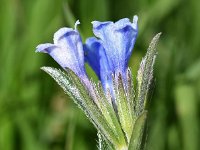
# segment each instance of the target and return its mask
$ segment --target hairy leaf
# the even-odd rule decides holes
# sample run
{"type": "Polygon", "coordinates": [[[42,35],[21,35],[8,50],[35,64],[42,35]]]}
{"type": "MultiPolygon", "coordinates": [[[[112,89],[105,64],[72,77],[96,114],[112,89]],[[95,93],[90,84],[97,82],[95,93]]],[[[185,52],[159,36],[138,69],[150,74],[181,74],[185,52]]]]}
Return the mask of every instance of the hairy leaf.
{"type": "Polygon", "coordinates": [[[130,141],[129,148],[128,150],[141,150],[142,146],[142,142],[143,138],[141,137],[143,137],[145,125],[147,116],[147,112],[146,111],[144,112],[139,116],[134,125],[132,136],[130,141]]]}
{"type": "Polygon", "coordinates": [[[117,79],[115,85],[115,91],[116,99],[117,111],[122,128],[126,136],[127,140],[128,143],[129,141],[131,136],[133,125],[132,110],[130,109],[128,101],[127,96],[123,82],[121,74],[119,73],[120,74],[116,76],[117,79]]]}
{"type": "Polygon", "coordinates": [[[95,100],[93,100],[95,95],[94,91],[91,91],[93,86],[91,86],[89,90],[86,85],[79,79],[75,73],[74,73],[69,69],[67,69],[67,72],[63,72],[60,70],[55,68],[47,67],[42,67],[42,69],[50,75],[63,89],[74,101],[84,112],[89,119],[94,125],[104,138],[114,145],[117,146],[121,145],[119,140],[118,138],[113,132],[112,128],[108,125],[106,120],[99,109],[99,108],[95,102],[95,100]]]}
{"type": "Polygon", "coordinates": [[[152,40],[149,46],[146,54],[140,65],[140,67],[138,71],[137,80],[138,85],[137,86],[137,94],[136,109],[136,113],[137,115],[141,114],[144,109],[148,92],[151,81],[153,77],[153,67],[157,52],[156,50],[156,46],[158,41],[161,34],[162,33],[158,33],[152,40]]]}

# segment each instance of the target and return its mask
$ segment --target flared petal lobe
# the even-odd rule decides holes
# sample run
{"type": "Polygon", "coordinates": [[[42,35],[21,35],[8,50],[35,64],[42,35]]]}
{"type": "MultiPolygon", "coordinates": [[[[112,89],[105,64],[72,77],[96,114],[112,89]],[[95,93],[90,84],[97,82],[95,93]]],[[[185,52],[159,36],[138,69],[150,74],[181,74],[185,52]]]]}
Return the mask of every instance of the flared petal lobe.
{"type": "Polygon", "coordinates": [[[137,22],[137,16],[134,16],[133,22],[132,24],[128,18],[126,18],[122,19],[114,23],[112,22],[104,22],[94,21],[92,22],[93,26],[93,31],[96,37],[100,38],[102,44],[105,49],[105,53],[107,57],[109,65],[114,72],[121,72],[123,76],[124,72],[125,73],[128,66],[128,61],[132,52],[136,39],[138,31],[137,22]]]}
{"type": "Polygon", "coordinates": [[[77,30],[73,30],[72,28],[60,28],[54,35],[54,44],[47,43],[38,45],[37,48],[36,52],[41,52],[48,53],[59,65],[65,69],[65,68],[69,68],[76,73],[79,77],[86,76],[86,74],[84,66],[84,58],[82,41],[80,36],[77,30]]]}

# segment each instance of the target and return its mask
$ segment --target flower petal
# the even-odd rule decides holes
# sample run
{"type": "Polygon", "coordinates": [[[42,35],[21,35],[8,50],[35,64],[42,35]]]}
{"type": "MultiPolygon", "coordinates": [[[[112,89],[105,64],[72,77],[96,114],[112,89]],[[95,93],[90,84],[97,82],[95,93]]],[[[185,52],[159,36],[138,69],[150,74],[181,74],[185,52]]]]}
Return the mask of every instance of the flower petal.
{"type": "Polygon", "coordinates": [[[54,35],[54,44],[46,43],[48,44],[42,44],[38,45],[37,50],[35,51],[40,52],[48,53],[58,64],[64,68],[69,68],[75,72],[78,76],[86,76],[84,65],[84,58],[82,42],[81,38],[77,30],[73,30],[72,28],[60,28],[54,35]]]}
{"type": "Polygon", "coordinates": [[[36,52],[40,52],[47,53],[52,49],[56,48],[58,46],[54,46],[56,45],[49,43],[45,43],[47,44],[41,44],[36,47],[36,52]]]}
{"type": "Polygon", "coordinates": [[[128,18],[125,18],[120,20],[115,23],[111,22],[100,22],[96,21],[92,22],[93,26],[93,31],[95,35],[96,36],[101,39],[104,49],[105,47],[105,52],[108,59],[109,64],[114,71],[119,71],[123,73],[127,68],[128,63],[137,35],[137,17],[134,17],[134,21],[135,22],[131,23],[128,18]]]}
{"type": "Polygon", "coordinates": [[[84,47],[85,57],[85,61],[90,65],[97,75],[101,81],[103,86],[105,90],[108,89],[110,89],[112,82],[112,71],[110,66],[109,65],[107,57],[105,53],[105,50],[101,43],[102,42],[94,37],[92,37],[87,39],[85,44],[84,47]]]}
{"type": "Polygon", "coordinates": [[[101,45],[96,38],[92,37],[87,39],[85,44],[83,46],[84,54],[85,58],[85,62],[87,62],[95,72],[96,74],[99,78],[100,80],[100,64],[99,60],[100,58],[99,53],[99,49],[101,49],[101,45]]]}

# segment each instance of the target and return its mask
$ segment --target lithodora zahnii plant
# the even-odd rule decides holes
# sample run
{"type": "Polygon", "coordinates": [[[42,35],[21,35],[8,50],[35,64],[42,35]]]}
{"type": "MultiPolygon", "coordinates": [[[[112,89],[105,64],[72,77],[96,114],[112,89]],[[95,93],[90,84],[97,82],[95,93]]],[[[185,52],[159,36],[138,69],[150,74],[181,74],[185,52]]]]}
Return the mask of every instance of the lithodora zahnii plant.
{"type": "Polygon", "coordinates": [[[138,27],[137,25],[138,17],[135,15],[132,22],[127,18],[122,19],[114,23],[109,21],[105,22],[93,21],[93,31],[95,36],[88,38],[84,44],[83,44],[77,28],[79,21],[76,22],[75,29],[65,27],[58,30],[54,35],[54,44],[48,43],[38,45],[36,51],[47,53],[65,70],[63,71],[55,68],[47,67],[42,67],[42,69],[55,79],[55,80],[82,110],[96,128],[98,132],[99,143],[98,148],[101,150],[105,149],[120,150],[139,150],[144,148],[145,140],[145,136],[144,132],[147,115],[147,111],[145,107],[148,95],[149,86],[153,77],[153,67],[156,54],[156,44],[160,36],[160,33],[155,36],[150,44],[145,57],[142,60],[137,77],[137,85],[135,89],[134,88],[132,75],[131,71],[128,67],[128,63],[138,34],[138,27]],[[99,78],[99,82],[95,83],[90,79],[88,77],[83,63],[88,63],[99,78]]]}

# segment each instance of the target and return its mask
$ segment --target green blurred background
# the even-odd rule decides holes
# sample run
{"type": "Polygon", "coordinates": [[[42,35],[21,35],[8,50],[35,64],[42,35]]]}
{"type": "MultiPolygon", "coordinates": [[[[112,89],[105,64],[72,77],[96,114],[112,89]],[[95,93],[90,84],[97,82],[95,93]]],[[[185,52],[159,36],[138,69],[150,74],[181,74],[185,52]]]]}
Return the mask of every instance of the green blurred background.
{"type": "MultiPolygon", "coordinates": [[[[163,33],[158,47],[159,53],[156,63],[155,70],[155,80],[152,86],[148,108],[149,112],[147,150],[200,150],[200,31],[200,1],[196,0],[0,0],[0,150],[95,150],[97,141],[96,131],[83,114],[64,93],[58,85],[46,74],[39,69],[43,66],[49,66],[60,67],[48,55],[35,53],[35,47],[41,43],[52,42],[53,34],[57,29],[64,26],[73,27],[76,20],[80,20],[79,30],[81,33],[84,41],[86,37],[92,36],[92,27],[90,22],[94,20],[104,21],[109,20],[115,21],[122,18],[127,17],[132,18],[136,13],[139,17],[139,34],[130,63],[132,69],[135,77],[139,63],[144,55],[151,39],[156,33],[161,32],[163,33]]],[[[95,78],[93,74],[89,68],[89,74],[95,78]]]]}

